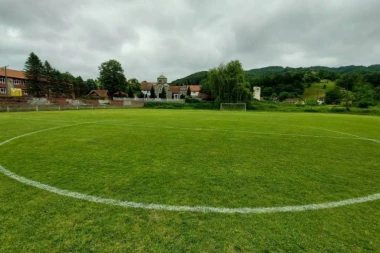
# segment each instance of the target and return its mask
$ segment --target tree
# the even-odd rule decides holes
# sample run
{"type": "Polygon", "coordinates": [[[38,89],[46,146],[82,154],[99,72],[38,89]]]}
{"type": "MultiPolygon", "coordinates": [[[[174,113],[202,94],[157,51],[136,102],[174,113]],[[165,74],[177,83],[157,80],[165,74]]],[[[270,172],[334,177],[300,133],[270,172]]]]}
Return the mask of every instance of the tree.
{"type": "Polygon", "coordinates": [[[87,83],[88,93],[92,90],[96,90],[98,88],[96,82],[92,79],[87,79],[86,83],[86,85],[87,83]]]}
{"type": "Polygon", "coordinates": [[[50,96],[51,91],[55,88],[56,85],[58,85],[55,80],[53,70],[54,70],[48,61],[45,61],[43,67],[43,76],[45,83],[46,94],[47,94],[49,98],[50,96]]]}
{"type": "Polygon", "coordinates": [[[153,86],[153,84],[150,91],[150,98],[156,98],[155,90],[153,86]]]}
{"type": "Polygon", "coordinates": [[[378,86],[374,89],[375,95],[374,93],[374,98],[379,101],[380,101],[380,85],[378,86]]]}
{"type": "Polygon", "coordinates": [[[134,97],[134,93],[131,85],[129,85],[128,88],[128,97],[133,98],[134,97]]]}
{"type": "Polygon", "coordinates": [[[89,93],[89,89],[86,82],[84,82],[81,76],[79,76],[75,78],[74,81],[73,86],[74,84],[74,89],[75,97],[77,98],[82,97],[88,94],[89,93]]]}
{"type": "Polygon", "coordinates": [[[165,87],[163,87],[162,91],[160,95],[160,96],[162,99],[166,99],[167,97],[167,95],[165,87]]]}
{"type": "Polygon", "coordinates": [[[189,85],[187,91],[187,96],[191,96],[191,90],[189,85]]]}
{"type": "Polygon", "coordinates": [[[65,91],[66,97],[73,97],[75,96],[74,92],[74,88],[75,78],[71,73],[67,72],[66,72],[62,74],[61,75],[62,79],[65,84],[65,91]]]}
{"type": "Polygon", "coordinates": [[[229,62],[228,65],[220,64],[218,68],[211,69],[208,75],[208,79],[213,97],[217,98],[218,96],[221,103],[238,102],[246,102],[252,99],[252,95],[250,91],[250,87],[249,83],[245,79],[245,74],[241,64],[238,60],[229,62]]]}
{"type": "Polygon", "coordinates": [[[126,78],[124,74],[124,71],[121,65],[118,61],[114,60],[109,60],[109,61],[102,63],[99,67],[100,74],[99,75],[99,81],[101,82],[103,89],[107,89],[110,94],[113,94],[117,92],[126,92],[126,78]]]}
{"type": "Polygon", "coordinates": [[[375,93],[370,84],[366,83],[359,83],[354,86],[354,94],[357,106],[361,108],[367,108],[368,106],[372,106],[375,104],[374,101],[375,93]]]}
{"type": "Polygon", "coordinates": [[[281,102],[286,99],[289,98],[293,97],[292,96],[290,93],[286,92],[281,92],[278,97],[279,101],[281,101],[281,102]]]}
{"type": "Polygon", "coordinates": [[[44,73],[44,68],[42,63],[38,56],[32,52],[29,56],[25,64],[24,71],[25,71],[25,75],[27,79],[28,80],[26,84],[29,94],[39,97],[43,95],[43,89],[44,89],[42,81],[42,77],[44,73]]]}
{"type": "Polygon", "coordinates": [[[340,90],[340,87],[337,86],[332,89],[326,92],[325,95],[325,103],[328,104],[335,104],[340,103],[341,100],[343,96],[340,90]]]}

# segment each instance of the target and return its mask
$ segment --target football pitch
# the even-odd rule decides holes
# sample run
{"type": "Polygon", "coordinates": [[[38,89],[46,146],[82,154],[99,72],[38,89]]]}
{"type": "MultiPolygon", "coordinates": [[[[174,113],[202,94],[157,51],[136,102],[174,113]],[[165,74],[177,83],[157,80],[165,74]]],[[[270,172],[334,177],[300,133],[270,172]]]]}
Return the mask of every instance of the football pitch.
{"type": "Polygon", "coordinates": [[[186,110],[111,109],[45,112],[0,113],[0,252],[271,252],[324,251],[355,252],[380,251],[380,117],[328,114],[207,111],[186,110]]]}

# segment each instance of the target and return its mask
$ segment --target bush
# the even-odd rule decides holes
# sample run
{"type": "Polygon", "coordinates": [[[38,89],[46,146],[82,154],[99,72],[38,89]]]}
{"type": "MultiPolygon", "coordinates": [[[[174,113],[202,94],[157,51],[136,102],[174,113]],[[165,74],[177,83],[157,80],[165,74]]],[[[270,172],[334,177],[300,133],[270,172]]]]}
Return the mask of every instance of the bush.
{"type": "Polygon", "coordinates": [[[201,102],[201,100],[197,98],[194,98],[190,96],[188,96],[185,98],[185,102],[188,103],[197,103],[201,102]]]}
{"type": "Polygon", "coordinates": [[[373,106],[373,103],[372,103],[368,101],[362,100],[361,102],[360,100],[357,104],[358,107],[361,108],[368,108],[369,106],[373,106]]]}
{"type": "Polygon", "coordinates": [[[332,107],[328,110],[331,112],[345,112],[346,110],[346,108],[344,107],[339,107],[335,106],[333,107],[332,107]]]}
{"type": "Polygon", "coordinates": [[[306,108],[305,107],[304,112],[320,112],[316,109],[312,108],[306,108]]]}
{"type": "Polygon", "coordinates": [[[318,106],[319,105],[317,101],[318,100],[310,100],[306,102],[306,105],[313,106],[318,106]]]}

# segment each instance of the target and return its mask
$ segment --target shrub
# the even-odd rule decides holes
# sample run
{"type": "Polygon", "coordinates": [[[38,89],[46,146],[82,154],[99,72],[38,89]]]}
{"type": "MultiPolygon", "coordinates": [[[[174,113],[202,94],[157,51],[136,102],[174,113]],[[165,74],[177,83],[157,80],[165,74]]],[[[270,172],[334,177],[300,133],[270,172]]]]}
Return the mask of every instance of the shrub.
{"type": "Polygon", "coordinates": [[[331,112],[345,112],[346,110],[346,108],[344,107],[339,107],[335,106],[333,107],[332,107],[328,110],[331,112]]]}

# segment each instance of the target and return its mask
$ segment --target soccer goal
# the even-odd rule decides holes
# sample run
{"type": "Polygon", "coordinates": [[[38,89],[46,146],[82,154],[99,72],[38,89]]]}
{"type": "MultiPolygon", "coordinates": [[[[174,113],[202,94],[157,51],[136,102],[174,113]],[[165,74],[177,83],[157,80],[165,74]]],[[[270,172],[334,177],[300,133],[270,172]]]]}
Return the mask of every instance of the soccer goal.
{"type": "Polygon", "coordinates": [[[220,110],[223,111],[246,111],[246,103],[221,103],[220,106],[220,110]]]}

